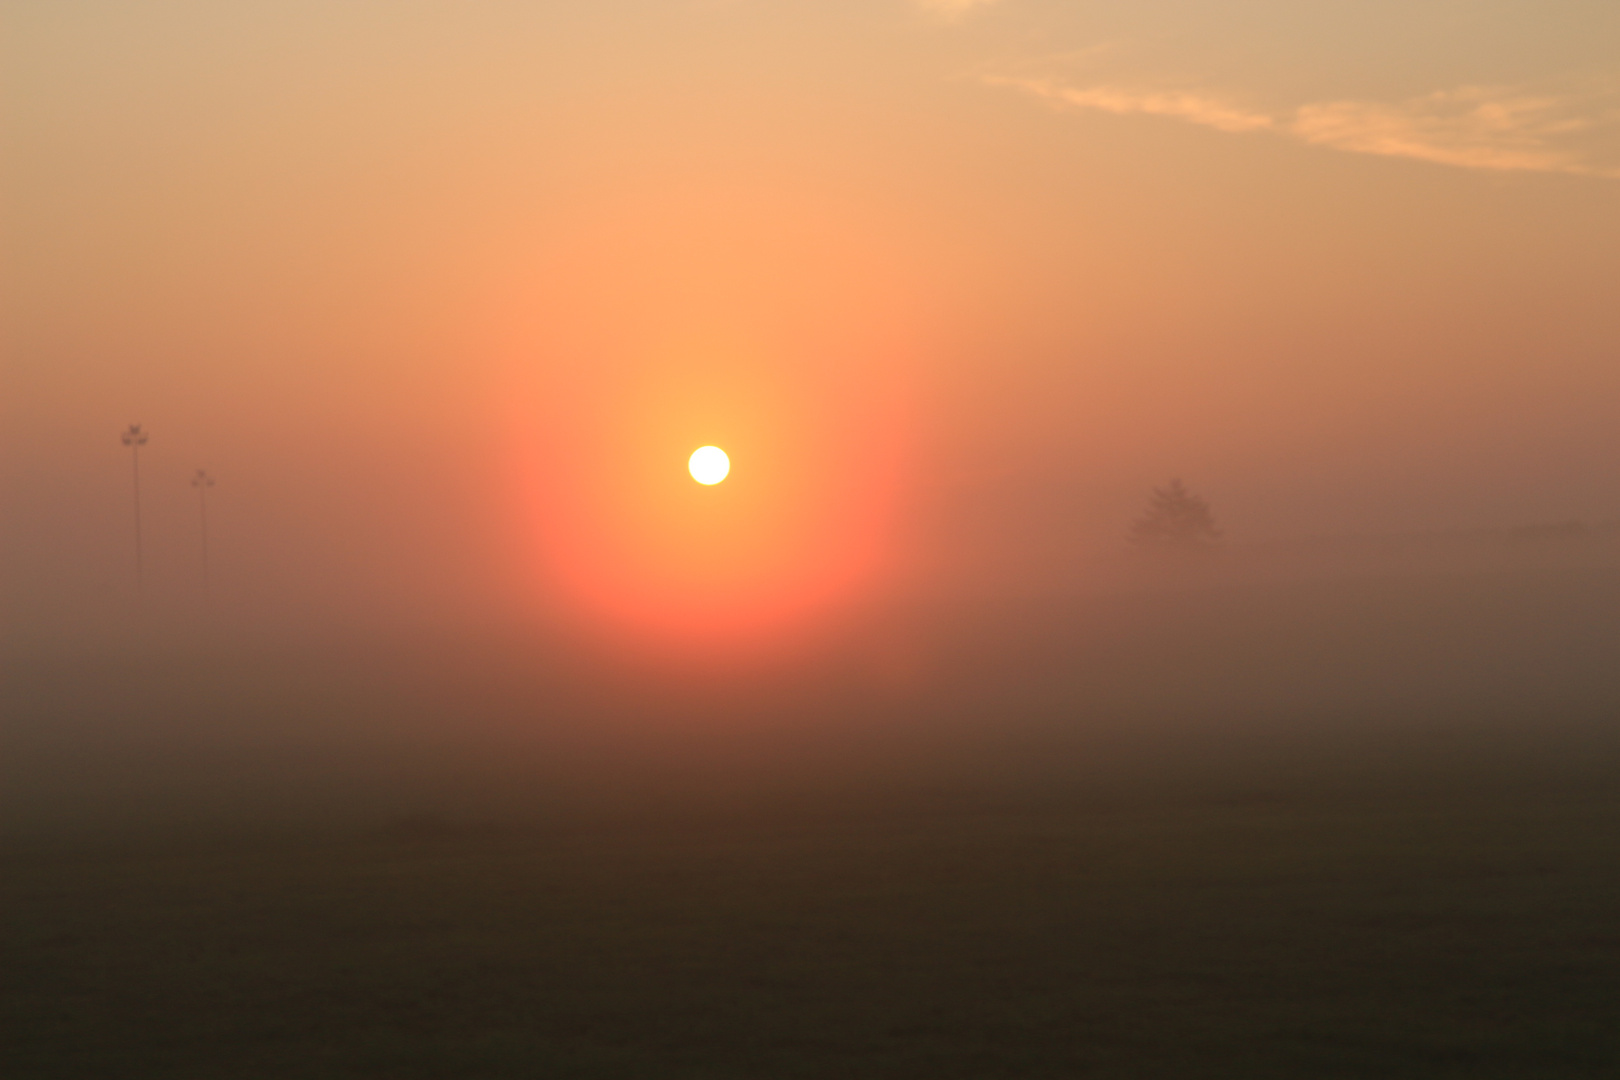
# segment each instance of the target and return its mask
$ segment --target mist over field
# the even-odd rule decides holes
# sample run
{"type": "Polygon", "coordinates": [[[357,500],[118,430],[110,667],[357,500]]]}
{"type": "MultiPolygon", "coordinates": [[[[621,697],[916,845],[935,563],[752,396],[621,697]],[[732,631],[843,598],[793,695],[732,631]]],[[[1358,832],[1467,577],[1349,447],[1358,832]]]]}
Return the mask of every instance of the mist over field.
{"type": "Polygon", "coordinates": [[[1373,572],[1302,573],[1300,568],[1149,567],[1131,590],[913,599],[851,613],[784,652],[724,664],[636,651],[567,626],[311,627],[283,636],[226,624],[130,625],[142,635],[12,648],[6,654],[0,852],[6,868],[0,1019],[12,1075],[526,1076],[813,1075],[1336,1075],[1603,1076],[1615,1063],[1616,941],[1620,589],[1613,534],[1519,545],[1492,537],[1471,569],[1455,537],[1373,572]]]}
{"type": "Polygon", "coordinates": [[[0,1076],[13,1077],[1361,1077],[1613,1077],[1620,1062],[1620,471],[1620,7],[1581,0],[1433,2],[882,0],[128,4],[0,2],[0,1076]],[[724,479],[688,467],[720,449],[724,479]]]}
{"type": "Polygon", "coordinates": [[[1189,799],[1426,784],[1547,779],[1565,769],[1570,783],[1597,781],[1614,762],[1620,632],[1620,529],[1334,544],[1121,559],[1135,580],[1111,590],[904,597],[848,611],[766,651],[715,654],[619,640],[570,622],[254,626],[220,616],[116,621],[83,638],[13,642],[7,653],[4,802],[8,835],[66,828],[82,836],[158,825],[195,833],[236,826],[365,829],[413,819],[461,823],[543,822],[663,812],[755,811],[940,797],[1115,799],[1141,790],[1189,799]]]}

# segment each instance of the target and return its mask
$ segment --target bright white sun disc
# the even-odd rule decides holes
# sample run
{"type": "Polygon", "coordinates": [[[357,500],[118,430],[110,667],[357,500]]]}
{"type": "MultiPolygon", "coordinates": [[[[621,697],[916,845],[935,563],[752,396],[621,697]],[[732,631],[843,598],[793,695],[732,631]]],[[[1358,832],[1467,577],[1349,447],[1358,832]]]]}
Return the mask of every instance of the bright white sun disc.
{"type": "Polygon", "coordinates": [[[728,456],[720,448],[711,445],[700,447],[691,454],[688,464],[689,472],[696,481],[705,485],[714,485],[725,479],[729,472],[730,465],[728,456]]]}

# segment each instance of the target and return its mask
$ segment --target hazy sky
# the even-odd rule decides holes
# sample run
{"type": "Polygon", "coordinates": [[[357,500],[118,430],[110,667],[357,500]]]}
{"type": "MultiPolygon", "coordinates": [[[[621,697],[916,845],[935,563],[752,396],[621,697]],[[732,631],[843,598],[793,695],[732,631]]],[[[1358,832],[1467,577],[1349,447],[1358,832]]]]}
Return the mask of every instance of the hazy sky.
{"type": "Polygon", "coordinates": [[[192,470],[211,469],[217,575],[230,597],[479,607],[557,604],[648,624],[786,616],[903,580],[1067,579],[1115,546],[1151,487],[1177,475],[1208,497],[1230,540],[1620,518],[1620,8],[1610,0],[1137,0],[801,0],[126,3],[0,2],[0,364],[0,573],[14,612],[132,593],[130,463],[117,435],[132,420],[153,432],[142,461],[150,589],[164,596],[196,592],[198,526],[192,470]],[[685,454],[711,441],[733,452],[734,477],[710,492],[684,477],[685,454]]]}

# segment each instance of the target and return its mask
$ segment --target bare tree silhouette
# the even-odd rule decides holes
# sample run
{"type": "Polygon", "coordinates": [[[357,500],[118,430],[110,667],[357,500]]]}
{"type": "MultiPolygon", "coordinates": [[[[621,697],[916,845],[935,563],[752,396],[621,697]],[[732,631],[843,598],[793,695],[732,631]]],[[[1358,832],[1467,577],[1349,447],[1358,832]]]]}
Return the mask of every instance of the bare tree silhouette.
{"type": "Polygon", "coordinates": [[[1207,502],[1202,498],[1191,493],[1179,479],[1173,479],[1165,487],[1155,488],[1146,511],[1130,528],[1130,541],[1140,547],[1154,549],[1200,550],[1211,548],[1221,536],[1207,502]]]}

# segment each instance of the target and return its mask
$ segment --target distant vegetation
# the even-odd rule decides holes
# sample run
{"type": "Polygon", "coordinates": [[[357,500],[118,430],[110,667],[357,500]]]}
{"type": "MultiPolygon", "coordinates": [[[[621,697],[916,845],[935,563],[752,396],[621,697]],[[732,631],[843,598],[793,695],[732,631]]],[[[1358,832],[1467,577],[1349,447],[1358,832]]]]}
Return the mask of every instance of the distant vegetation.
{"type": "Polygon", "coordinates": [[[1179,479],[1173,479],[1164,487],[1154,489],[1147,510],[1130,528],[1130,541],[1139,547],[1153,549],[1196,550],[1207,549],[1219,541],[1221,535],[1208,504],[1204,499],[1190,492],[1179,479]]]}

